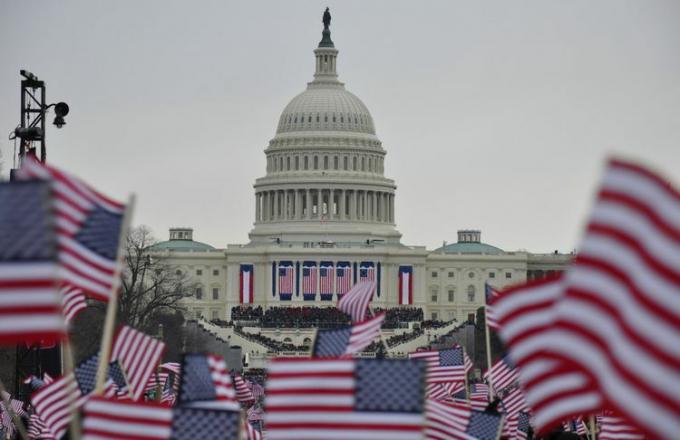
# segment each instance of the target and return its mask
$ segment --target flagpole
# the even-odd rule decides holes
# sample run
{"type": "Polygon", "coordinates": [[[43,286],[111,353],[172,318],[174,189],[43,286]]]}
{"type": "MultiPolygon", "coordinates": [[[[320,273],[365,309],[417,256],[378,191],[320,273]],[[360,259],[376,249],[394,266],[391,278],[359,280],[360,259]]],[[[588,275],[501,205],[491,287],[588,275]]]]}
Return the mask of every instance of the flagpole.
{"type": "Polygon", "coordinates": [[[16,413],[11,405],[9,394],[6,389],[1,379],[0,380],[0,395],[5,407],[9,413],[22,439],[28,440],[29,438],[25,427],[22,420],[16,413]]]}
{"type": "MultiPolygon", "coordinates": [[[[70,434],[74,440],[78,440],[81,438],[80,415],[77,406],[77,401],[74,400],[70,405],[69,409],[71,414],[70,425],[70,434]]],[[[64,364],[64,375],[74,373],[74,358],[73,351],[71,346],[70,339],[66,339],[62,345],[63,353],[62,359],[64,364]]]]}
{"type": "Polygon", "coordinates": [[[595,424],[595,416],[593,415],[591,415],[589,421],[592,440],[597,440],[597,434],[595,424]]]}
{"type": "Polygon", "coordinates": [[[95,396],[102,395],[108,370],[108,363],[110,356],[113,331],[118,304],[118,290],[120,283],[120,277],[124,263],[124,251],[135,202],[135,196],[133,193],[129,198],[122,222],[118,244],[117,257],[118,264],[117,264],[114,272],[113,283],[110,292],[100,348],[96,385],[93,393],[95,396]]]}
{"type": "Polygon", "coordinates": [[[494,398],[493,386],[492,363],[491,348],[490,339],[490,335],[488,323],[488,315],[487,313],[488,309],[486,303],[486,294],[485,297],[484,317],[485,333],[486,354],[487,362],[488,381],[489,395],[489,402],[492,402],[494,398]]]}

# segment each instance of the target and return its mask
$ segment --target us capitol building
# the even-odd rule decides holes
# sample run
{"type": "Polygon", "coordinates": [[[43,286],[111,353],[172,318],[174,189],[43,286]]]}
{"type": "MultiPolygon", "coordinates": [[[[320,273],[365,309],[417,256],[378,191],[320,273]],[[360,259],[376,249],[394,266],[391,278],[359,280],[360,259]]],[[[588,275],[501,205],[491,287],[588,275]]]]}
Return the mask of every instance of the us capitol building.
{"type": "Polygon", "coordinates": [[[184,299],[190,317],[229,320],[232,307],[243,304],[273,306],[334,305],[338,297],[360,279],[373,279],[378,283],[373,305],[381,307],[398,307],[404,305],[423,308],[425,319],[464,321],[484,303],[485,283],[498,288],[562,270],[572,255],[505,251],[482,241],[479,230],[459,230],[455,242],[433,250],[402,244],[395,217],[396,182],[385,176],[386,151],[376,134],[373,118],[365,104],[339,81],[337,71],[338,52],[331,38],[328,16],[319,45],[314,51],[315,74],[305,90],[290,101],[279,118],[276,134],[265,150],[266,174],[255,181],[254,227],[249,234],[250,242],[218,248],[193,240],[192,228],[171,228],[169,239],[154,246],[154,253],[182,271],[188,272],[199,285],[191,298],[184,299]]]}

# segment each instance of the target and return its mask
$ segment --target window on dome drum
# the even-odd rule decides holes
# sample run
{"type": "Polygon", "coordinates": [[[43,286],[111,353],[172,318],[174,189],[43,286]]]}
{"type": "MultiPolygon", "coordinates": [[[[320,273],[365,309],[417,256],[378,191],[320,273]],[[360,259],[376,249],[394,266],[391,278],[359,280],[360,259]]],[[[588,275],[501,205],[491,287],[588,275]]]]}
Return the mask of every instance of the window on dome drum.
{"type": "Polygon", "coordinates": [[[335,124],[336,120],[336,116],[334,113],[332,117],[332,122],[334,122],[335,124]]]}
{"type": "Polygon", "coordinates": [[[213,276],[217,276],[219,275],[219,271],[218,269],[214,269],[213,272],[213,276]]]}
{"type": "Polygon", "coordinates": [[[311,114],[308,118],[308,123],[311,123],[312,122],[312,118],[311,114]]]}
{"type": "Polygon", "coordinates": [[[357,157],[353,157],[353,168],[351,169],[356,170],[357,170],[357,157]]]}
{"type": "Polygon", "coordinates": [[[324,170],[327,170],[329,167],[329,163],[328,156],[324,156],[324,170]]]}
{"type": "Polygon", "coordinates": [[[344,165],[343,169],[346,170],[348,169],[348,158],[346,155],[343,159],[343,163],[344,165]]]}
{"type": "Polygon", "coordinates": [[[513,276],[512,275],[511,272],[506,272],[505,275],[506,278],[509,279],[513,276]]]}
{"type": "Polygon", "coordinates": [[[448,301],[450,302],[454,302],[455,292],[454,290],[448,290],[448,301]]]}
{"type": "Polygon", "coordinates": [[[435,271],[433,271],[432,273],[431,271],[431,276],[432,278],[436,278],[438,275],[439,274],[435,271]]]}
{"type": "Polygon", "coordinates": [[[299,156],[296,156],[295,159],[295,170],[299,170],[299,156]]]}
{"type": "Polygon", "coordinates": [[[195,297],[197,300],[201,300],[203,296],[202,288],[199,287],[195,289],[195,297]]]}
{"type": "Polygon", "coordinates": [[[320,121],[320,117],[318,113],[316,116],[316,122],[319,123],[320,121]]]}
{"type": "Polygon", "coordinates": [[[219,289],[217,288],[213,288],[212,291],[212,299],[214,300],[218,300],[219,298],[219,289]]]}
{"type": "Polygon", "coordinates": [[[288,172],[291,168],[291,164],[290,157],[287,157],[286,160],[286,169],[288,172]]]}
{"type": "Polygon", "coordinates": [[[450,278],[454,278],[455,273],[453,271],[449,271],[448,273],[448,277],[450,278]]]}
{"type": "Polygon", "coordinates": [[[338,158],[336,155],[334,158],[334,169],[337,170],[338,170],[339,164],[338,158]]]}
{"type": "Polygon", "coordinates": [[[340,118],[340,122],[343,123],[344,123],[344,116],[341,115],[340,118]]]}
{"type": "Polygon", "coordinates": [[[325,113],[324,122],[328,122],[328,115],[326,114],[325,113]]]}
{"type": "Polygon", "coordinates": [[[361,170],[364,171],[366,170],[365,163],[365,159],[363,156],[361,159],[361,170]]]}
{"type": "Polygon", "coordinates": [[[314,156],[314,164],[313,169],[315,170],[319,169],[318,158],[318,156],[314,156]]]}
{"type": "Polygon", "coordinates": [[[197,269],[196,271],[196,275],[199,276],[203,275],[202,274],[202,270],[201,269],[197,269]]]}
{"type": "Polygon", "coordinates": [[[489,272],[489,278],[495,278],[495,272],[489,272]]]}
{"type": "Polygon", "coordinates": [[[475,300],[475,288],[473,285],[469,285],[467,289],[468,299],[469,302],[474,302],[475,300]]]}
{"type": "Polygon", "coordinates": [[[469,278],[474,278],[474,274],[473,272],[469,272],[468,275],[469,278]]]}
{"type": "Polygon", "coordinates": [[[309,160],[307,159],[309,159],[306,155],[304,158],[304,170],[308,170],[308,167],[309,163],[308,165],[309,160]]]}

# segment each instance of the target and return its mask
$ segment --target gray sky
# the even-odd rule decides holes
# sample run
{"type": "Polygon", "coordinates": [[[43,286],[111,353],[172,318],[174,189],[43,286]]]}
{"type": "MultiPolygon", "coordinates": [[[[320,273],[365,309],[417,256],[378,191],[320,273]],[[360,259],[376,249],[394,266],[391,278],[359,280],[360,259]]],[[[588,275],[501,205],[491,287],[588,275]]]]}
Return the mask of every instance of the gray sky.
{"type": "MultiPolygon", "coordinates": [[[[29,69],[46,81],[49,101],[66,100],[72,108],[64,129],[48,128],[48,161],[68,169],[112,196],[123,199],[133,190],[139,196],[135,222],[150,225],[158,238],[165,239],[170,225],[193,225],[196,239],[218,246],[245,242],[254,217],[253,181],[266,172],[263,150],[274,135],[280,112],[313,76],[313,51],[321,36],[323,7],[331,7],[333,40],[340,51],[338,69],[342,81],[365,102],[373,116],[378,134],[387,152],[386,175],[397,180],[396,219],[405,243],[438,247],[443,240],[455,241],[457,228],[482,228],[484,241],[504,248],[542,251],[574,249],[606,156],[614,152],[641,159],[680,182],[680,1],[573,0],[569,1],[288,1],[264,2],[200,1],[83,1],[49,2],[3,0],[0,5],[0,127],[8,134],[19,121],[19,68],[29,69]]],[[[0,138],[6,176],[14,146],[3,134],[0,138]]]]}

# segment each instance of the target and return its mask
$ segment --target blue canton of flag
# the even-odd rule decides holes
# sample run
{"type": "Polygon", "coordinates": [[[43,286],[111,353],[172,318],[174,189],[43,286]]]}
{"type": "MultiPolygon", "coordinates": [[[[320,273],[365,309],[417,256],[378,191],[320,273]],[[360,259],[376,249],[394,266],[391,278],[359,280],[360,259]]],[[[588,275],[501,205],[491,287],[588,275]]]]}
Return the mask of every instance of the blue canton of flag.
{"type": "Polygon", "coordinates": [[[502,415],[476,411],[472,411],[466,432],[472,438],[483,440],[494,440],[498,439],[502,425],[502,415]]]}
{"type": "Polygon", "coordinates": [[[232,411],[215,410],[200,408],[194,408],[178,407],[173,410],[172,433],[171,440],[235,440],[239,439],[240,424],[240,413],[232,411]]]}
{"type": "Polygon", "coordinates": [[[346,328],[337,330],[329,330],[325,331],[319,330],[317,336],[313,351],[313,357],[337,357],[342,356],[347,348],[352,330],[350,326],[346,328]]]}
{"type": "Polygon", "coordinates": [[[186,355],[184,359],[184,363],[182,367],[182,377],[180,393],[180,402],[184,403],[196,401],[214,400],[217,396],[206,356],[198,355],[186,355]]]}
{"type": "MultiPolygon", "coordinates": [[[[82,395],[88,395],[94,390],[96,383],[96,378],[99,359],[99,354],[95,354],[82,362],[75,368],[75,377],[79,388],[80,388],[82,395]]],[[[115,383],[119,390],[123,390],[127,388],[127,384],[123,373],[117,361],[109,364],[108,374],[108,378],[115,383]]]]}
{"type": "Polygon", "coordinates": [[[356,386],[356,395],[355,410],[362,412],[420,413],[424,412],[424,391],[425,363],[407,360],[374,360],[362,359],[357,361],[355,374],[356,386]]]}
{"type": "Polygon", "coordinates": [[[530,428],[530,416],[528,412],[519,412],[518,419],[517,430],[522,432],[527,434],[530,428]]]}
{"type": "Polygon", "coordinates": [[[106,210],[99,206],[95,206],[88,216],[75,237],[75,240],[92,251],[110,260],[115,260],[117,254],[119,237],[122,221],[122,213],[116,213],[106,210]]]}

